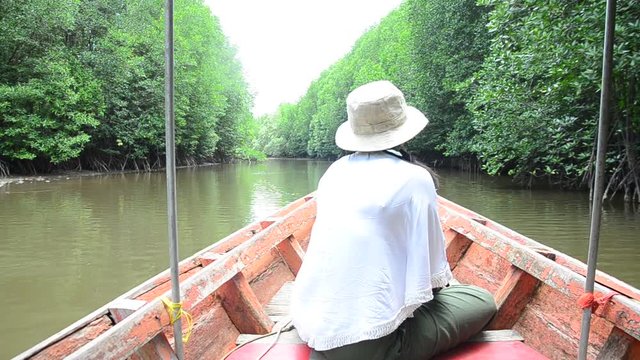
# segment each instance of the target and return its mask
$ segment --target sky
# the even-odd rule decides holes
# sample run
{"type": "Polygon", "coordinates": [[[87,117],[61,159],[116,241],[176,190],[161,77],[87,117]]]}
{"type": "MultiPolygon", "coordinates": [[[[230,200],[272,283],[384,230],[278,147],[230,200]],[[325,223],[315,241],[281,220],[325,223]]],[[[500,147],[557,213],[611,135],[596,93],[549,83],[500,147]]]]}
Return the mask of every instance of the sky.
{"type": "Polygon", "coordinates": [[[253,113],[257,116],[275,112],[279,104],[296,102],[305,93],[311,82],[319,77],[320,73],[348,53],[358,38],[400,4],[401,0],[204,0],[219,19],[224,33],[237,50],[250,90],[255,96],[253,113]]]}

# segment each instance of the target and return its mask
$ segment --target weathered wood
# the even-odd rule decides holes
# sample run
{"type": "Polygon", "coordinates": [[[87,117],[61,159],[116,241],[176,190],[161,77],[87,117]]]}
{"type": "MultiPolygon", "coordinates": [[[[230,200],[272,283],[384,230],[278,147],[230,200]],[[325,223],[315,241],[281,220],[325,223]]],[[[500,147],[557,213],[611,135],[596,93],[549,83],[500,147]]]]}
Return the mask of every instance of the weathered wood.
{"type": "Polygon", "coordinates": [[[504,330],[486,330],[479,333],[468,340],[468,342],[487,342],[510,341],[524,341],[524,339],[517,331],[510,329],[506,329],[504,330]]]}
{"type": "MultiPolygon", "coordinates": [[[[541,283],[523,311],[513,328],[521,333],[526,340],[527,344],[533,347],[551,359],[576,359],[579,340],[579,333],[582,310],[576,303],[576,299],[566,295],[548,285],[541,283]]],[[[590,333],[590,354],[589,359],[593,360],[604,343],[614,325],[609,320],[594,316],[590,333]]]]}
{"type": "MultiPolygon", "coordinates": [[[[451,228],[470,238],[476,243],[538,279],[542,282],[568,296],[576,299],[583,293],[584,285],[584,277],[558,264],[498,232],[471,220],[446,207],[441,207],[441,220],[445,228],[451,228]]],[[[640,340],[640,304],[624,296],[615,296],[598,316],[603,317],[635,338],[640,340]]],[[[597,297],[610,291],[601,285],[596,284],[595,288],[597,297]]]]}
{"type": "Polygon", "coordinates": [[[633,345],[638,343],[633,338],[619,329],[614,327],[600,352],[597,357],[597,360],[606,360],[613,359],[628,360],[635,359],[629,356],[633,349],[633,345]]]}
{"type": "Polygon", "coordinates": [[[277,249],[273,248],[270,252],[248,264],[242,271],[245,276],[248,280],[257,297],[262,305],[266,305],[281,287],[283,282],[293,280],[294,276],[287,265],[281,257],[277,249]]]}
{"type": "Polygon", "coordinates": [[[265,229],[275,223],[282,220],[282,217],[268,217],[260,221],[260,226],[263,228],[261,229],[265,229]]]}
{"type": "MultiPolygon", "coordinates": [[[[441,217],[447,240],[448,248],[458,236],[456,241],[468,244],[467,248],[453,253],[460,257],[453,262],[462,268],[473,261],[469,271],[479,271],[490,267],[494,277],[491,290],[503,308],[517,314],[516,307],[521,306],[521,312],[540,316],[534,328],[545,329],[548,325],[557,331],[546,335],[565,339],[564,347],[572,346],[573,337],[572,313],[574,300],[581,294],[584,280],[579,274],[579,262],[486,219],[478,222],[478,215],[459,206],[453,207],[441,206],[441,217]],[[533,290],[534,300],[545,297],[549,300],[537,308],[520,303],[528,299],[519,288],[526,287],[527,276],[543,286],[533,290]],[[555,313],[546,311],[557,297],[564,299],[565,307],[555,313]],[[472,247],[505,264],[485,262],[478,258],[479,252],[466,252],[472,247]],[[540,291],[553,289],[559,292],[553,296],[542,296],[540,291]],[[557,255],[556,262],[544,258],[544,254],[557,255]],[[515,270],[529,272],[531,275],[518,275],[515,270]],[[515,267],[508,271],[512,263],[515,267]]],[[[181,263],[181,278],[186,278],[181,287],[184,298],[184,309],[192,312],[196,321],[195,334],[206,334],[209,343],[198,343],[197,348],[203,350],[191,354],[207,354],[206,358],[214,358],[232,346],[237,333],[214,294],[228,280],[241,273],[251,282],[251,286],[263,305],[279,288],[274,278],[289,280],[294,272],[282,254],[282,242],[293,236],[304,247],[315,216],[315,200],[301,199],[296,206],[305,205],[295,210],[289,207],[268,220],[269,224],[257,222],[234,233],[222,241],[199,252],[181,263]],[[203,319],[199,322],[198,317],[209,317],[202,312],[211,301],[216,303],[218,314],[224,317],[225,323],[203,319]],[[213,327],[230,330],[225,337],[215,338],[213,327]],[[265,272],[256,270],[271,259],[275,259],[277,267],[267,265],[265,272]],[[288,219],[289,210],[295,219],[288,219]]],[[[68,328],[58,335],[47,340],[38,348],[29,350],[31,355],[48,346],[47,354],[59,354],[58,358],[64,357],[81,345],[68,346],[84,334],[89,323],[100,325],[88,333],[89,338],[81,339],[85,343],[102,333],[95,341],[82,347],[71,359],[125,358],[166,329],[169,321],[163,305],[155,298],[110,329],[110,321],[105,315],[109,307],[103,307],[75,324],[76,334],[68,328]],[[108,324],[94,319],[102,316],[108,324]]],[[[594,358],[603,343],[603,354],[619,354],[620,342],[611,337],[604,342],[614,324],[622,328],[618,335],[631,341],[626,354],[628,359],[640,358],[640,344],[637,340],[640,306],[624,296],[615,296],[612,301],[598,310],[593,319],[599,338],[594,344],[591,354],[594,358]]],[[[163,272],[118,298],[134,298],[142,294],[154,294],[168,279],[168,272],[163,272]]],[[[285,320],[289,305],[282,304],[264,308],[273,321],[285,320]]],[[[521,317],[516,326],[529,341],[537,336],[536,332],[525,331],[526,319],[521,317]]],[[[610,292],[607,288],[596,285],[596,296],[610,292]]],[[[532,346],[544,348],[547,339],[532,346]]],[[[475,283],[475,278],[469,277],[466,282],[475,283]]],[[[515,317],[501,315],[508,319],[515,317]]]]}
{"type": "Polygon", "coordinates": [[[103,315],[68,335],[65,339],[66,341],[57,342],[33,352],[29,357],[30,359],[37,360],[46,360],[61,359],[85,345],[109,329],[113,324],[112,319],[105,315],[103,315]]]}
{"type": "Polygon", "coordinates": [[[274,324],[268,317],[244,275],[240,272],[229,281],[222,285],[218,291],[221,298],[222,304],[232,322],[233,322],[239,332],[244,333],[263,334],[269,332],[274,324]]]}
{"type": "MultiPolygon", "coordinates": [[[[220,253],[225,253],[248,240],[256,234],[263,230],[258,220],[236,231],[213,244],[201,250],[180,262],[180,272],[183,273],[201,265],[195,261],[200,255],[212,251],[220,253]]],[[[63,342],[65,338],[70,336],[84,327],[88,326],[105,316],[110,305],[106,304],[60,331],[37,344],[14,358],[15,360],[28,358],[36,354],[49,346],[63,342]]],[[[128,291],[114,300],[130,298],[135,298],[153,289],[159,285],[169,281],[171,272],[167,269],[128,291]]],[[[277,212],[274,216],[283,217],[300,207],[311,200],[313,200],[313,193],[289,204],[277,212]]]]}
{"type": "Polygon", "coordinates": [[[540,281],[513,265],[510,271],[506,276],[494,296],[497,307],[497,313],[486,328],[489,329],[509,329],[516,323],[524,308],[530,300],[540,281]]]}
{"type": "Polygon", "coordinates": [[[448,229],[443,229],[443,232],[445,240],[445,245],[448,246],[449,246],[450,242],[457,236],[459,235],[457,232],[451,229],[447,228],[448,229]]]}
{"type": "MultiPolygon", "coordinates": [[[[178,358],[170,344],[164,333],[161,332],[149,342],[134,352],[135,357],[142,360],[147,359],[174,360],[178,360],[178,358]]],[[[133,313],[143,307],[146,303],[146,301],[126,299],[121,299],[111,303],[112,308],[109,309],[111,316],[117,324],[133,313]]]]}
{"type": "MultiPolygon", "coordinates": [[[[627,296],[640,302],[640,290],[629,285],[624,282],[609,275],[599,270],[596,270],[596,276],[595,281],[600,284],[609,288],[619,293],[627,296]]],[[[587,269],[585,264],[577,260],[562,254],[557,254],[556,262],[561,265],[562,265],[583,276],[586,276],[587,269]]]]}
{"type": "MultiPolygon", "coordinates": [[[[183,296],[183,306],[187,311],[199,304],[237,274],[248,264],[268,252],[280,242],[289,237],[299,223],[315,218],[315,201],[309,201],[295,210],[289,216],[254,236],[249,240],[223,255],[219,260],[205,268],[181,284],[181,292],[183,296]]],[[[120,359],[125,358],[138,348],[150,340],[161,331],[162,327],[168,325],[169,321],[168,315],[164,309],[160,299],[155,299],[96,339],[69,356],[69,360],[78,359],[120,359]]]]}
{"type": "MultiPolygon", "coordinates": [[[[158,284],[147,291],[136,296],[135,299],[145,301],[149,301],[163,295],[164,294],[171,289],[172,285],[171,281],[168,278],[167,281],[158,284]]],[[[199,265],[192,268],[191,267],[188,271],[179,273],[179,281],[182,282],[201,271],[203,267],[199,265]]]]}
{"type": "Polygon", "coordinates": [[[208,265],[218,260],[222,257],[223,254],[215,253],[211,252],[207,252],[197,257],[196,261],[200,263],[203,267],[208,265]]]}
{"type": "MultiPolygon", "coordinates": [[[[496,222],[489,219],[485,219],[485,226],[505,236],[511,240],[540,252],[552,253],[556,256],[555,261],[559,264],[566,267],[580,275],[586,276],[587,267],[585,263],[579,261],[550,247],[540,243],[496,222]]],[[[640,290],[626,283],[603,272],[596,270],[596,282],[604,286],[614,290],[633,299],[640,301],[640,290]]],[[[480,215],[440,196],[438,200],[441,209],[449,209],[466,217],[474,218],[480,215]]]]}
{"type": "Polygon", "coordinates": [[[129,299],[119,299],[110,303],[108,311],[115,323],[118,323],[128,316],[132,313],[141,308],[146,304],[146,301],[129,299]]]}
{"type": "Polygon", "coordinates": [[[291,236],[286,240],[281,242],[277,245],[277,249],[280,255],[287,265],[294,276],[296,276],[302,264],[304,253],[300,245],[296,239],[291,236]]]}
{"type": "Polygon", "coordinates": [[[452,229],[448,229],[447,233],[450,237],[453,234],[450,241],[446,244],[446,250],[447,260],[450,266],[451,270],[455,269],[460,259],[462,259],[473,242],[467,237],[459,233],[452,229]]]}
{"type": "Polygon", "coordinates": [[[280,290],[276,294],[269,303],[265,307],[265,311],[269,317],[273,320],[282,320],[286,318],[289,314],[289,308],[290,300],[293,289],[293,281],[284,283],[280,290]]]}

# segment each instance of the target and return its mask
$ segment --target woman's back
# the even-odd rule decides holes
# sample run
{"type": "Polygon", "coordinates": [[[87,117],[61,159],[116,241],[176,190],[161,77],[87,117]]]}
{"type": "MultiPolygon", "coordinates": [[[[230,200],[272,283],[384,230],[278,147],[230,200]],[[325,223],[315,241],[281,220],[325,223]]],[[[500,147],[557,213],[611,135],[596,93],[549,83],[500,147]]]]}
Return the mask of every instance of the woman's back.
{"type": "Polygon", "coordinates": [[[347,97],[347,121],[339,126],[335,134],[336,145],[344,150],[357,152],[337,161],[329,168],[321,180],[317,192],[317,215],[304,261],[297,275],[291,299],[291,317],[299,335],[311,347],[322,352],[330,360],[366,359],[371,360],[423,360],[458,344],[479,331],[495,313],[496,309],[492,296],[485,290],[471,286],[459,285],[444,288],[452,278],[445,252],[445,244],[437,210],[437,198],[433,180],[427,169],[395,156],[391,150],[414,138],[428,123],[428,119],[417,109],[408,105],[401,91],[388,81],[377,81],[357,87],[347,97]]]}
{"type": "Polygon", "coordinates": [[[292,315],[301,337],[316,349],[322,350],[386,335],[392,331],[421,304],[432,298],[431,288],[445,285],[450,279],[436,207],[436,195],[431,177],[425,169],[383,152],[353,154],[340,159],[329,168],[319,184],[317,195],[318,210],[310,244],[303,266],[297,277],[292,300],[292,315]]]}

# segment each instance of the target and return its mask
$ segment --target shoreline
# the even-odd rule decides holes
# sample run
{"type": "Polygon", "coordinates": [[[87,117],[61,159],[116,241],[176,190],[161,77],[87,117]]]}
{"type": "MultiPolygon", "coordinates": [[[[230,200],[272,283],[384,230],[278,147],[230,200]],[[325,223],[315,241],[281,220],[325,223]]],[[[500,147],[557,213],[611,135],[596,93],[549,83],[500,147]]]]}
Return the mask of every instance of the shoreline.
{"type": "MultiPolygon", "coordinates": [[[[100,172],[101,171],[81,170],[72,170],[58,171],[52,174],[40,175],[21,175],[4,177],[0,177],[0,188],[10,184],[18,184],[40,182],[47,182],[63,180],[67,180],[75,178],[96,176],[105,175],[110,175],[138,173],[164,172],[165,168],[161,168],[148,170],[119,170],[100,172]]],[[[191,168],[213,166],[223,164],[221,163],[202,163],[204,164],[193,165],[177,166],[176,169],[191,168]]]]}
{"type": "MultiPolygon", "coordinates": [[[[160,172],[165,170],[165,167],[160,168],[147,170],[112,170],[108,171],[78,170],[59,170],[53,173],[44,175],[11,175],[7,177],[0,177],[0,188],[6,185],[13,184],[21,184],[27,182],[31,183],[36,182],[47,182],[61,180],[67,180],[73,178],[93,176],[138,173],[143,173],[160,172]]],[[[176,169],[193,168],[213,166],[228,163],[242,162],[247,160],[234,159],[228,162],[210,162],[193,165],[187,165],[177,166],[176,169]]],[[[324,160],[322,159],[298,158],[274,157],[269,157],[265,160],[324,160]]]]}

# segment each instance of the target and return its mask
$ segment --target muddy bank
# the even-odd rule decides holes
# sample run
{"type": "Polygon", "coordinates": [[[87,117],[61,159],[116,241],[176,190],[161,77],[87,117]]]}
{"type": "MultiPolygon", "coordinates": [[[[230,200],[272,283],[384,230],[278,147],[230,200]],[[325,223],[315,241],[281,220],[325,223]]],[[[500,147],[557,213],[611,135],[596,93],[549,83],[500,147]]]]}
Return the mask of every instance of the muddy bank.
{"type": "Polygon", "coordinates": [[[47,182],[63,180],[70,179],[76,177],[88,176],[105,175],[119,173],[123,172],[103,172],[81,171],[69,171],[69,172],[47,175],[23,176],[18,176],[0,177],[0,188],[8,184],[19,184],[26,183],[43,182],[47,182]]]}
{"type": "MultiPolygon", "coordinates": [[[[153,169],[146,171],[129,170],[121,171],[108,171],[104,172],[90,171],[70,171],[58,172],[54,174],[26,176],[16,176],[0,177],[0,188],[8,184],[17,184],[39,182],[48,182],[64,180],[73,178],[89,176],[108,175],[121,174],[136,173],[159,172],[164,172],[165,168],[161,168],[157,169],[153,169]]],[[[187,166],[178,166],[177,169],[188,168],[204,167],[218,165],[222,163],[204,163],[202,164],[187,166]]]]}

